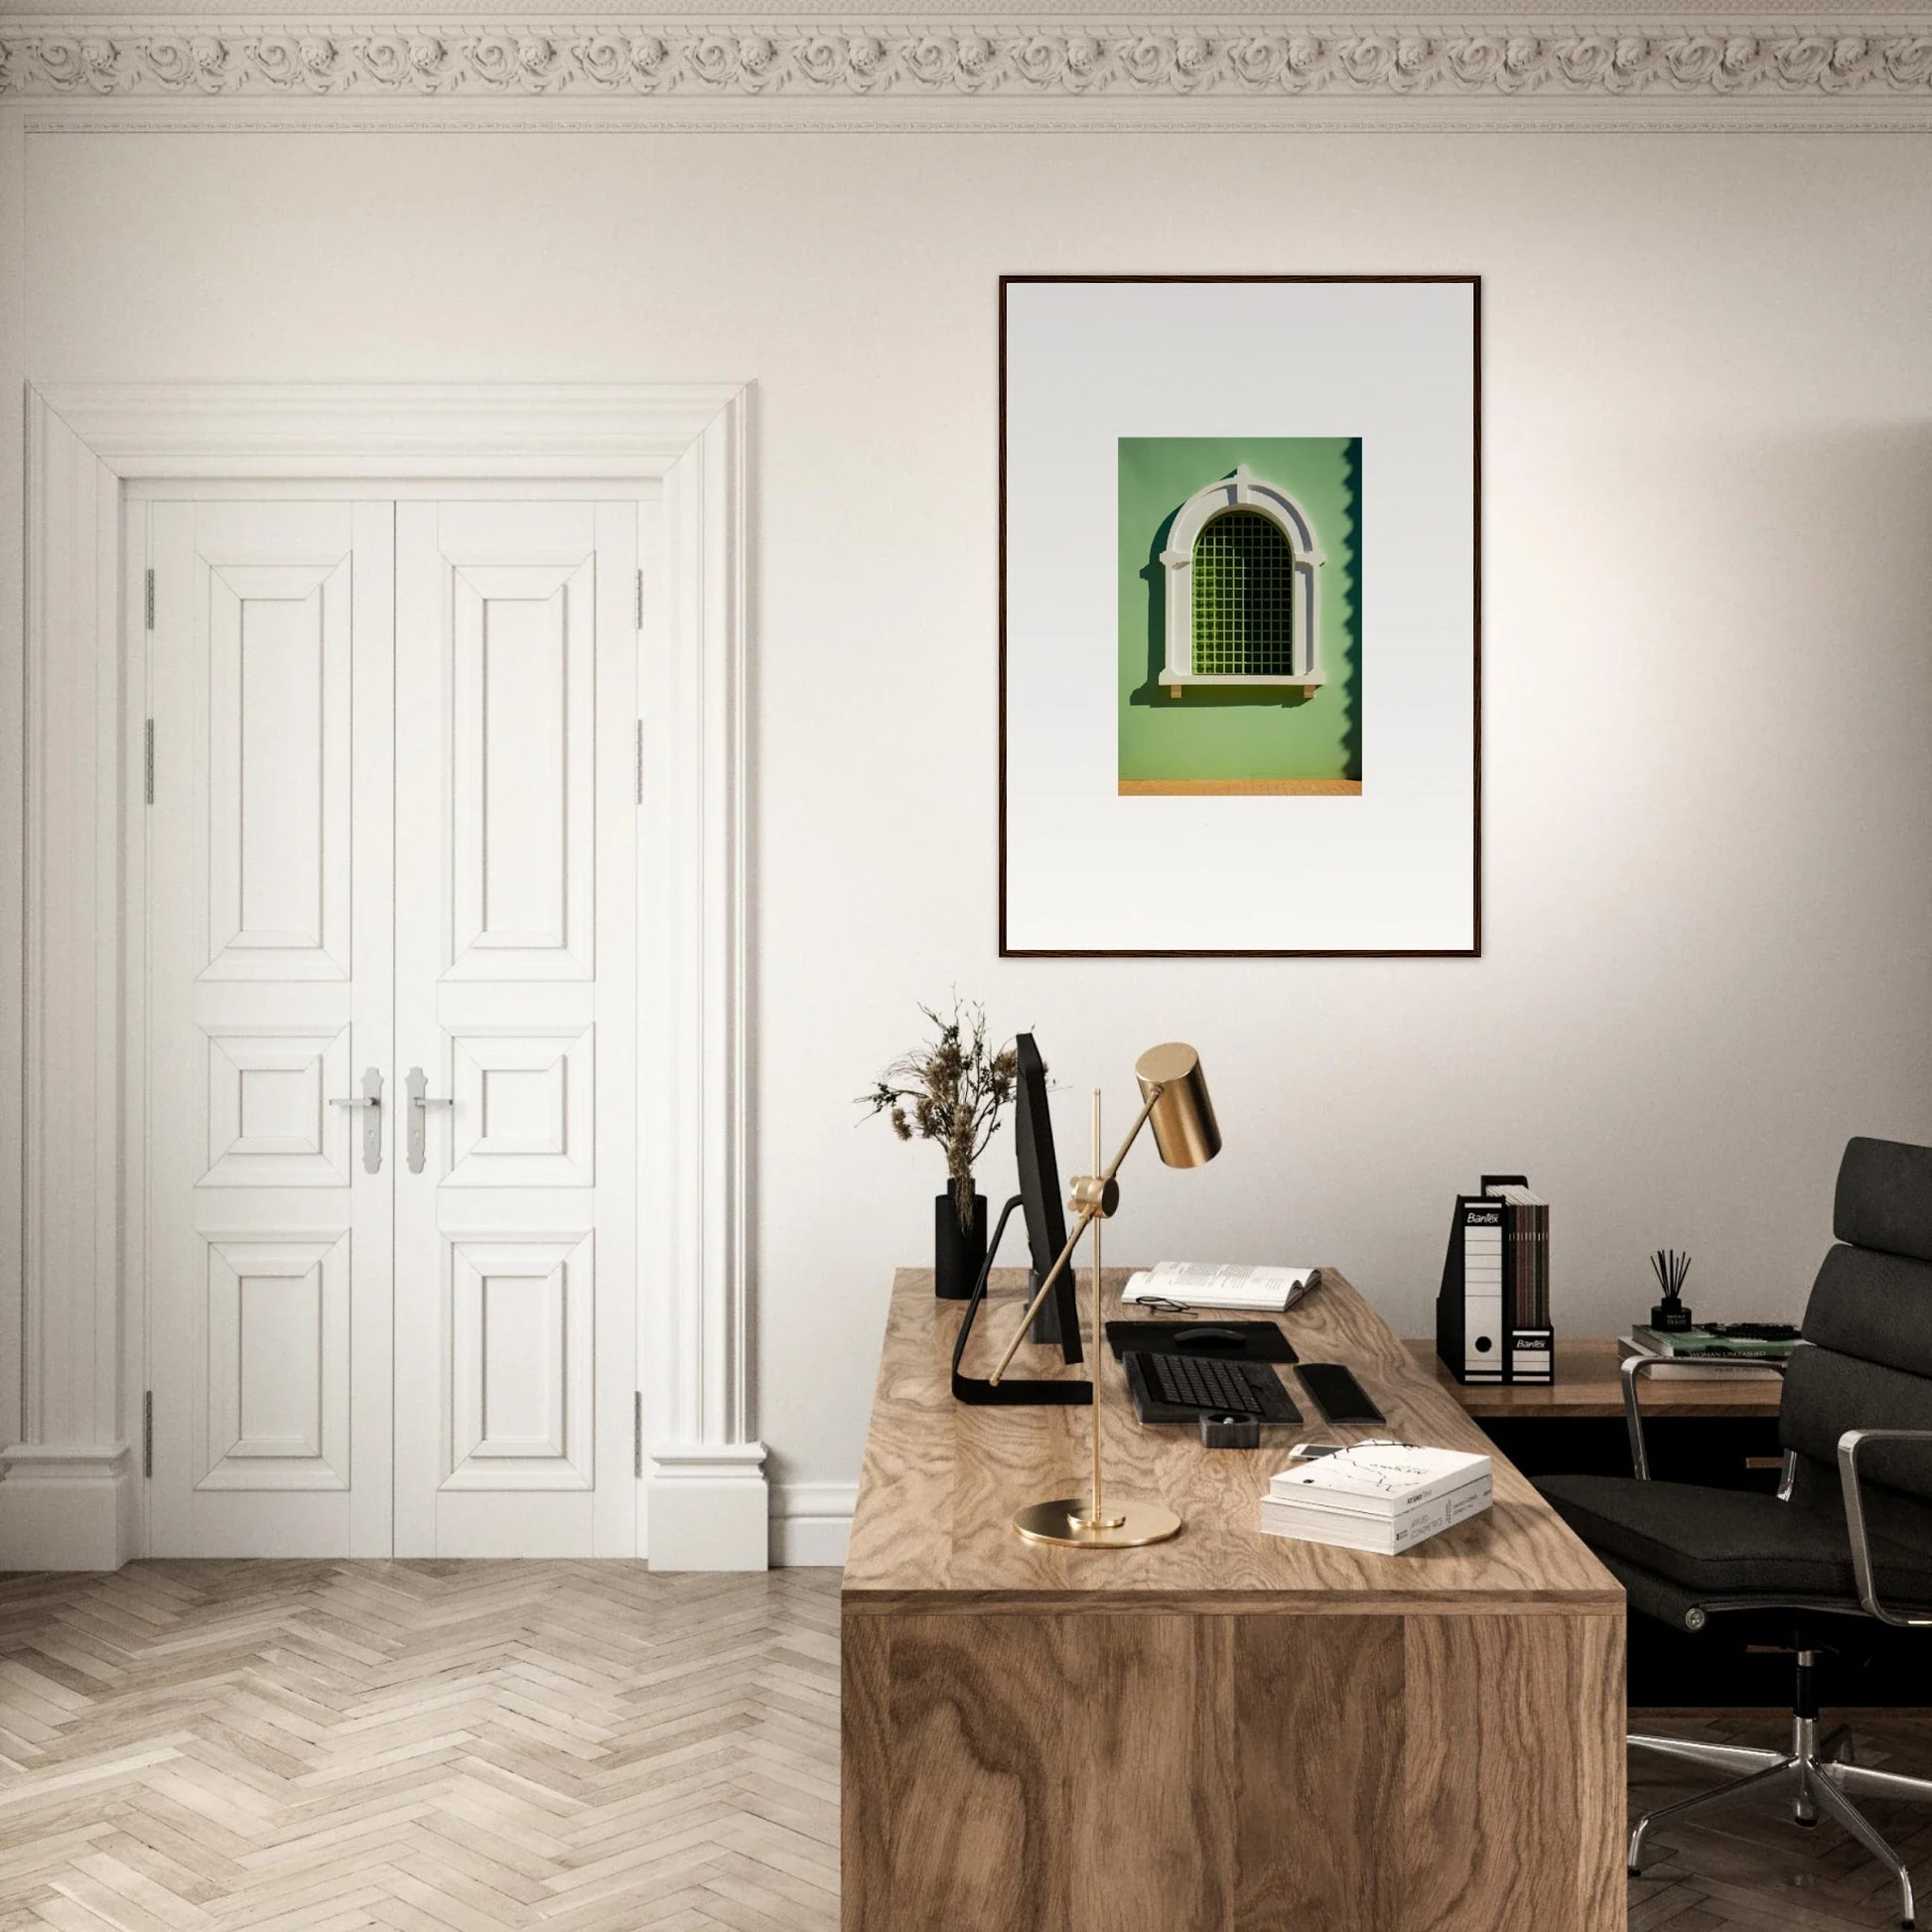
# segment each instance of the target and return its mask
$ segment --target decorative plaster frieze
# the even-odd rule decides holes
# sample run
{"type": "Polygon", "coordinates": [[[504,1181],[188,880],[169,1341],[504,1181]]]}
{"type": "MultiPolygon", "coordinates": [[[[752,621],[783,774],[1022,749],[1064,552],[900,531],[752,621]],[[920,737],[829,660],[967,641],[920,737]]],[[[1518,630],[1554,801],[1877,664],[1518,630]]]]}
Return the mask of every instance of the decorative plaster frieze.
{"type": "Polygon", "coordinates": [[[0,93],[43,99],[567,99],[1001,100],[1437,101],[1569,103],[1932,103],[1932,19],[1861,30],[1847,23],[1706,30],[1584,25],[1412,27],[1313,20],[1299,24],[959,25],[805,27],[793,25],[648,25],[631,21],[272,26],[175,20],[97,24],[65,18],[0,22],[0,93]]]}

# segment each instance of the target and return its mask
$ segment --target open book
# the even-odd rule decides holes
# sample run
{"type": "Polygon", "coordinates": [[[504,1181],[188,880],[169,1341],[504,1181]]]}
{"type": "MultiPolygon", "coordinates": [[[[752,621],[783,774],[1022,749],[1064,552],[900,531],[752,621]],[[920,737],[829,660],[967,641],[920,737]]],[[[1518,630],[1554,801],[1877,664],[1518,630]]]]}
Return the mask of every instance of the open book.
{"type": "Polygon", "coordinates": [[[1224,1309],[1280,1313],[1289,1309],[1320,1279],[1317,1269],[1260,1265],[1250,1266],[1163,1262],[1150,1269],[1132,1274],[1122,1296],[1124,1305],[1167,1304],[1189,1309],[1224,1309]]]}

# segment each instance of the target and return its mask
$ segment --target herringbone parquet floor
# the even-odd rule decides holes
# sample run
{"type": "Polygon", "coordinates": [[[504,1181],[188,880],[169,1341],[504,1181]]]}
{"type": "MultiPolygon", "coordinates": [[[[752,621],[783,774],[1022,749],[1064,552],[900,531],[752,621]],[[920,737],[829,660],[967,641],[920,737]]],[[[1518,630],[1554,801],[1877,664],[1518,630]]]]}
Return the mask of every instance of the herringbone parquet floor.
{"type": "MultiPolygon", "coordinates": [[[[831,1932],[837,1925],[837,1574],[823,1570],[727,1577],[653,1577],[637,1565],[549,1563],[142,1563],[112,1576],[0,1579],[0,1932],[496,1932],[503,1927],[608,1932],[831,1932]]],[[[1646,1875],[1631,1885],[1631,1932],[1817,1932],[1891,1924],[1893,1893],[1880,1872],[1831,1826],[1800,1832],[1765,1808],[1659,1838],[1646,1875]]],[[[1863,1761],[1932,1769],[1932,1713],[1862,1720],[1863,1761]]],[[[1775,1743],[1785,1726],[1773,1713],[1649,1717],[1645,1725],[1775,1743]]],[[[1932,1809],[1872,1805],[1873,1818],[1910,1857],[1932,1900],[1932,1809]]],[[[1638,1753],[1630,1766],[1635,1808],[1696,1789],[1676,1768],[1638,1753]]]]}
{"type": "Polygon", "coordinates": [[[826,1932],[838,1919],[837,1573],[652,1577],[640,1565],[553,1563],[159,1563],[94,1577],[0,1581],[0,1928],[93,1932],[349,1932],[349,1927],[461,1932],[541,1926],[553,1932],[826,1932]]]}

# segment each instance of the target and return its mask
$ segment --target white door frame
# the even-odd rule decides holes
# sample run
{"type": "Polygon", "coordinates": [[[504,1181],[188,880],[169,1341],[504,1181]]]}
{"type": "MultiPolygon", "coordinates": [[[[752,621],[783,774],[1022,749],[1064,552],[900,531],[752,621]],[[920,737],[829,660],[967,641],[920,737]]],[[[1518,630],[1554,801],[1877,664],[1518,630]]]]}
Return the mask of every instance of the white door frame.
{"type": "Polygon", "coordinates": [[[0,1568],[111,1568],[141,1552],[145,1511],[136,1507],[146,1353],[142,1228],[143,975],[126,967],[143,934],[144,698],[139,657],[121,642],[141,635],[140,567],[123,542],[122,485],[133,481],[368,479],[561,482],[657,479],[663,494],[658,572],[663,620],[641,637],[639,1065],[639,1364],[642,1429],[638,1541],[657,1569],[762,1568],[767,1560],[767,1488],[752,1416],[746,914],[749,385],[135,385],[28,387],[24,764],[24,1265],[17,1306],[0,1306],[0,1336],[20,1335],[18,1358],[0,1342],[0,1568]]]}

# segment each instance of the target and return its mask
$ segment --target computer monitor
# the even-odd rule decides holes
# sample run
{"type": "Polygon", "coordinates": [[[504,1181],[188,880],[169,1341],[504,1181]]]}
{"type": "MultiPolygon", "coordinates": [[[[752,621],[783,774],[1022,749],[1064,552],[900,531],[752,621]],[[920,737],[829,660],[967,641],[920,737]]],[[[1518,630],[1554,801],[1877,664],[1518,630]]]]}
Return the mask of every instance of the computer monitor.
{"type": "MultiPolygon", "coordinates": [[[[1017,1035],[1016,1157],[1031,1259],[1030,1294],[1035,1294],[1066,1243],[1066,1229],[1050,1115],[1046,1069],[1032,1034],[1017,1035]]],[[[1083,1360],[1076,1307],[1073,1267],[1069,1264],[1034,1323],[1030,1338],[1037,1343],[1060,1344],[1064,1360],[1070,1364],[1083,1360]]]]}
{"type": "MultiPolygon", "coordinates": [[[[1007,1375],[997,1383],[965,1373],[963,1362],[1003,1234],[1016,1208],[1023,1212],[1030,1244],[1030,1302],[1064,1247],[1066,1231],[1052,1132],[1045,1067],[1032,1035],[1016,1036],[1016,1155],[1021,1191],[1006,1202],[997,1223],[985,1265],[961,1318],[952,1355],[952,1390],[958,1401],[984,1405],[1077,1405],[1092,1402],[1092,1386],[1087,1380],[1039,1380],[1007,1375]]],[[[1065,1364],[1079,1364],[1084,1356],[1078,1320],[1073,1268],[1070,1263],[1060,1276],[1029,1334],[1031,1339],[1058,1345],[1065,1364]]]]}

